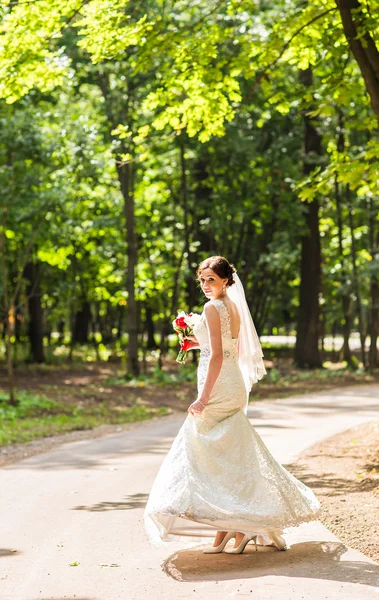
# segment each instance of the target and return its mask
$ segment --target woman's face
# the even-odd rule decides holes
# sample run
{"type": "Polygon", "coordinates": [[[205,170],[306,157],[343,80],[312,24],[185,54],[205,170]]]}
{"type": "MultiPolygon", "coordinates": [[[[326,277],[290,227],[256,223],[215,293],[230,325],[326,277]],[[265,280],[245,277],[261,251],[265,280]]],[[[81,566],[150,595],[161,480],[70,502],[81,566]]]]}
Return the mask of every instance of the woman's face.
{"type": "Polygon", "coordinates": [[[213,300],[223,295],[223,284],[227,282],[227,278],[221,278],[209,267],[202,270],[200,274],[200,280],[201,288],[206,297],[213,300]]]}

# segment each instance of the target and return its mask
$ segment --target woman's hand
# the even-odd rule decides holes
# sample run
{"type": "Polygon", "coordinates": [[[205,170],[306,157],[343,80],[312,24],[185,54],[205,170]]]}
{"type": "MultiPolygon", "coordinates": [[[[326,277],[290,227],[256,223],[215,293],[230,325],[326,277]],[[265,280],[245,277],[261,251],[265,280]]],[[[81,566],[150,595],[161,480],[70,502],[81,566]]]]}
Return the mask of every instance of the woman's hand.
{"type": "Polygon", "coordinates": [[[195,401],[189,406],[188,411],[190,414],[195,415],[200,414],[205,410],[207,403],[208,405],[208,400],[203,398],[200,398],[195,401]]]}
{"type": "Polygon", "coordinates": [[[194,336],[180,336],[180,340],[182,341],[184,340],[188,340],[189,345],[188,348],[190,349],[199,347],[199,343],[196,337],[194,336]]]}

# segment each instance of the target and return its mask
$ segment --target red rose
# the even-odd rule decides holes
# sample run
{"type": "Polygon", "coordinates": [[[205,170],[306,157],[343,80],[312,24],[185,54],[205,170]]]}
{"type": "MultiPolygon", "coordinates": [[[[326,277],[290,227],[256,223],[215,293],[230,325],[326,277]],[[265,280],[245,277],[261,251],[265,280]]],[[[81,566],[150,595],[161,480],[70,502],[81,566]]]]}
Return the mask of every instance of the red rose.
{"type": "Polygon", "coordinates": [[[189,340],[183,340],[180,345],[181,345],[182,350],[186,351],[189,350],[191,345],[191,341],[189,340]]]}
{"type": "Polygon", "coordinates": [[[184,319],[184,317],[180,317],[175,320],[177,326],[182,329],[186,329],[188,326],[184,319]]]}

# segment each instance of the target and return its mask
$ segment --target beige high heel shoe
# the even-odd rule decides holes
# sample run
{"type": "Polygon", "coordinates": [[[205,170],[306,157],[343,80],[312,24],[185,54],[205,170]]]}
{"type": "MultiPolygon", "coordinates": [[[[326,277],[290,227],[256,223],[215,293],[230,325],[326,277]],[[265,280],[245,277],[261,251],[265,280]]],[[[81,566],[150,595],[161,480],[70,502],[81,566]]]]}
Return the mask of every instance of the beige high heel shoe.
{"type": "Polygon", "coordinates": [[[225,534],[225,535],[221,543],[217,546],[208,546],[203,549],[204,554],[205,553],[218,553],[222,552],[228,541],[234,537],[235,537],[236,533],[237,532],[230,531],[225,534]]]}
{"type": "Polygon", "coordinates": [[[283,537],[278,534],[272,533],[270,533],[270,537],[276,547],[280,550],[287,550],[289,547],[283,537]]]}
{"type": "Polygon", "coordinates": [[[255,544],[255,550],[258,551],[257,542],[257,535],[253,536],[247,535],[245,534],[240,543],[237,547],[230,548],[225,550],[226,553],[231,553],[236,554],[243,553],[244,550],[249,541],[253,540],[255,544]]]}

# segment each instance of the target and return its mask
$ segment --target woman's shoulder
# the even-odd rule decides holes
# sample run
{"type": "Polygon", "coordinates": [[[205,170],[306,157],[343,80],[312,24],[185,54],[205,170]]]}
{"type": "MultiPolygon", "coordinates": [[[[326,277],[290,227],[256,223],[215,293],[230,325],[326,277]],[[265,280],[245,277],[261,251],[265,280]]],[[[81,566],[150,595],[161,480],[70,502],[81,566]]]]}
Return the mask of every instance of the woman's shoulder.
{"type": "Polygon", "coordinates": [[[204,312],[206,313],[212,310],[212,305],[215,309],[219,313],[223,306],[224,307],[226,308],[224,303],[223,301],[219,299],[214,299],[216,300],[210,300],[204,304],[204,312]]]}
{"type": "Polygon", "coordinates": [[[219,299],[214,299],[216,300],[208,300],[204,305],[204,309],[212,305],[217,306],[224,305],[224,303],[223,301],[219,299]]]}

